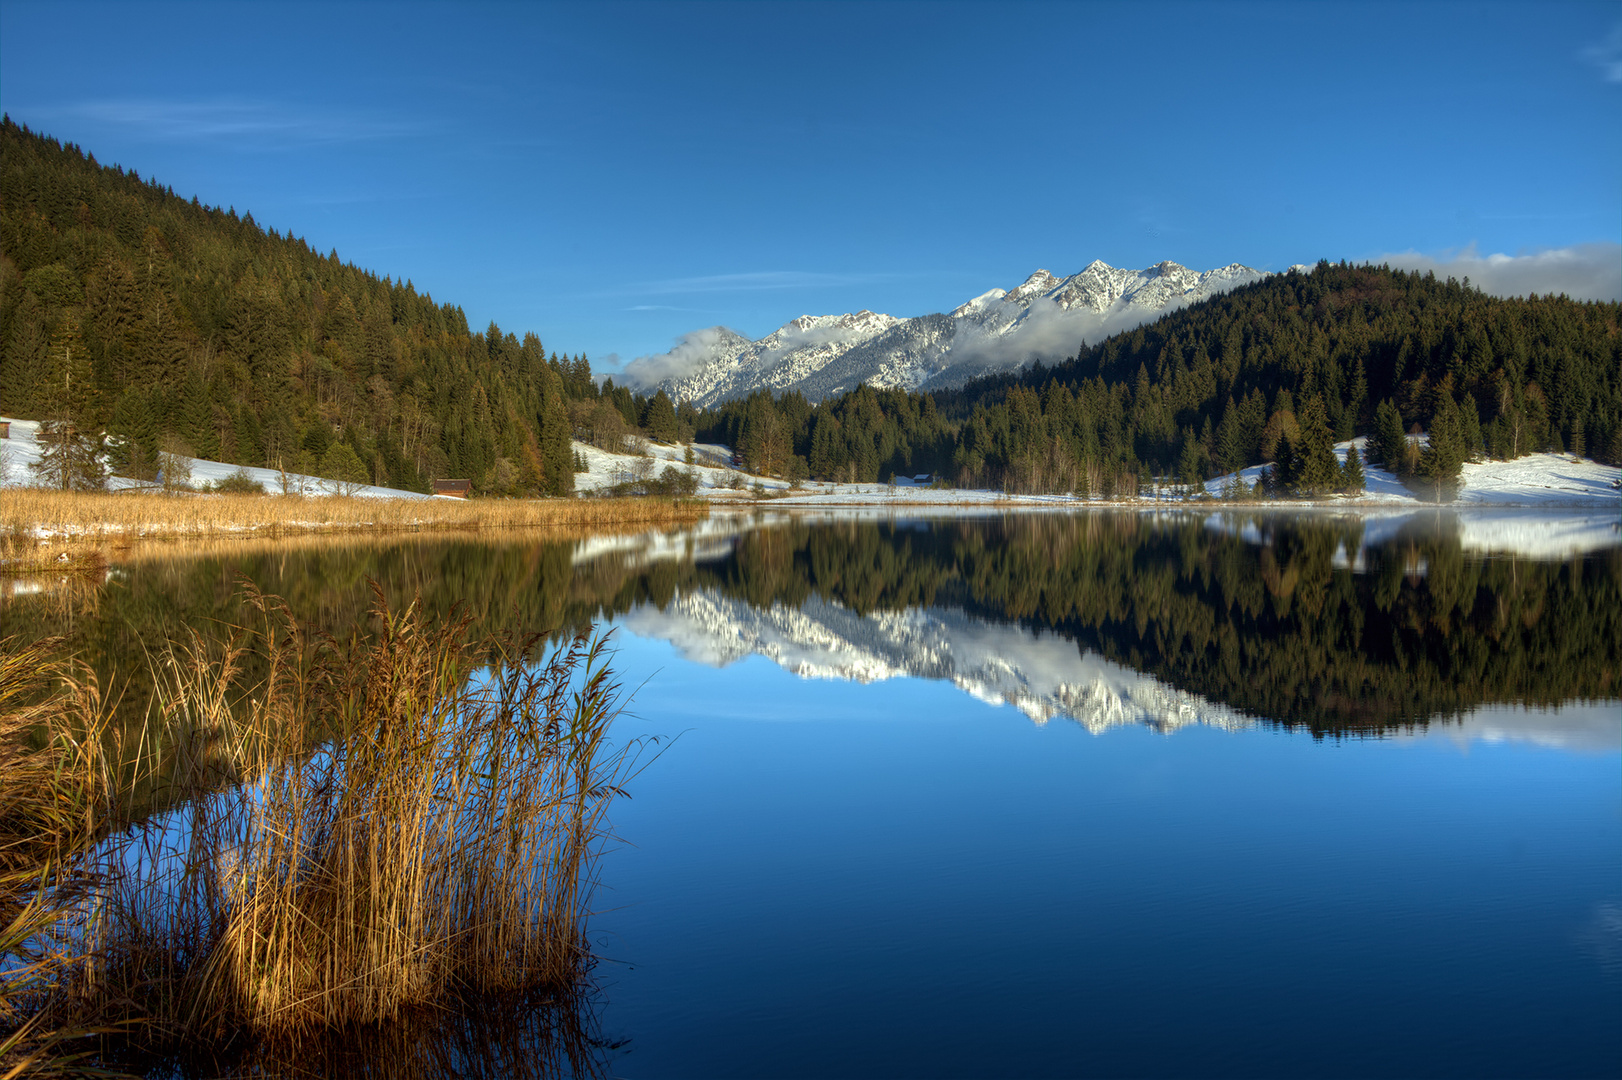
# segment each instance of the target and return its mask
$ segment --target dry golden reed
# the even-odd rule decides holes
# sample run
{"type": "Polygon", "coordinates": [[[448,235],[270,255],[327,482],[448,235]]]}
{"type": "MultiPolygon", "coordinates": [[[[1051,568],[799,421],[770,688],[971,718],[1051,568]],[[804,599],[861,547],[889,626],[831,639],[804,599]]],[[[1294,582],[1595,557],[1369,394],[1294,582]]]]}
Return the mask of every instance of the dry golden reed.
{"type": "MultiPolygon", "coordinates": [[[[14,692],[11,746],[24,724],[44,724],[52,757],[20,751],[4,760],[0,787],[53,770],[66,791],[25,812],[55,823],[53,845],[16,856],[20,874],[72,864],[81,887],[41,901],[40,879],[13,878],[0,893],[25,915],[4,944],[16,955],[23,939],[58,942],[55,960],[25,981],[0,979],[1,1006],[59,1042],[90,1030],[118,1031],[124,1044],[154,1051],[216,1046],[243,1035],[268,1044],[391,1021],[414,1009],[447,1010],[503,994],[576,993],[591,962],[583,931],[608,807],[635,766],[641,742],[611,747],[606,736],[620,699],[601,640],[581,636],[533,663],[537,639],[472,642],[466,617],[431,626],[415,605],[392,612],[374,585],[379,632],[371,639],[311,640],[279,600],[246,590],[255,622],[219,639],[190,634],[152,658],[159,686],[144,729],[124,743],[99,690],[81,669],[60,669],[58,693],[36,706],[14,692]],[[132,824],[131,789],[157,775],[188,798],[177,811],[132,824]],[[476,669],[475,658],[492,655],[500,662],[476,669]]],[[[0,678],[42,654],[13,648],[0,678]]]]}
{"type": "Polygon", "coordinates": [[[702,519],[708,512],[703,501],[660,498],[519,500],[385,499],[335,496],[323,497],[173,494],[157,492],[67,492],[37,488],[3,488],[0,499],[0,570],[76,569],[94,553],[146,539],[209,539],[288,536],[315,533],[540,529],[597,530],[679,524],[702,519]]]}

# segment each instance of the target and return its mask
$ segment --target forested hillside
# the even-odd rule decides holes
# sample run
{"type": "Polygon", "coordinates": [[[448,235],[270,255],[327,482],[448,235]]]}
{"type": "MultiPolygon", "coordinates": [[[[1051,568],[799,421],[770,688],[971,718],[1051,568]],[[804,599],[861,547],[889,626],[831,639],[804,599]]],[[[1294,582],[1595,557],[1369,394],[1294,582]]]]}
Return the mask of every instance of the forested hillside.
{"type": "Polygon", "coordinates": [[[567,493],[574,489],[569,409],[597,399],[586,358],[548,356],[533,332],[520,338],[495,326],[472,333],[460,308],[313,250],[304,240],[259,226],[250,215],[186,200],[160,184],[18,126],[7,117],[0,125],[0,414],[64,422],[79,432],[105,430],[119,471],[148,477],[165,445],[205,458],[338,476],[422,491],[436,477],[471,477],[479,491],[504,494],[567,493]]]}
{"type": "Polygon", "coordinates": [[[869,482],[925,472],[964,486],[1130,495],[1149,474],[1193,483],[1252,464],[1275,461],[1274,487],[1309,495],[1361,487],[1361,474],[1335,464],[1333,442],[1368,433],[1371,457],[1434,489],[1446,489],[1470,456],[1514,457],[1549,448],[1622,464],[1622,305],[1555,298],[1493,299],[1464,283],[1378,267],[1319,264],[1312,272],[1274,275],[1095,344],[1067,363],[1004,375],[933,395],[866,387],[813,405],[800,395],[762,392],[707,410],[593,381],[586,358],[547,355],[536,335],[469,329],[462,310],[257,225],[251,215],[209,206],[4,120],[0,128],[0,413],[51,421],[58,432],[105,432],[116,468],[130,476],[151,477],[163,450],[421,490],[435,477],[469,477],[483,494],[566,494],[573,490],[572,436],[618,451],[629,434],[669,441],[699,438],[734,446],[752,472],[869,482]],[[1424,454],[1406,435],[1416,427],[1430,435],[1424,454]]]}
{"type": "Polygon", "coordinates": [[[1310,273],[1276,275],[1100,342],[1063,365],[1032,368],[930,395],[866,390],[811,407],[795,394],[776,399],[772,417],[764,393],[705,414],[699,431],[775,462],[784,455],[759,451],[789,441],[811,474],[878,480],[893,472],[940,472],[960,484],[1030,491],[1126,492],[1148,473],[1195,481],[1255,463],[1278,461],[1281,485],[1314,494],[1345,486],[1331,455],[1332,442],[1370,433],[1374,459],[1433,482],[1471,456],[1515,457],[1550,448],[1622,464],[1622,305],[1555,298],[1493,299],[1464,283],[1378,267],[1320,264],[1310,273]],[[1423,460],[1403,436],[1416,425],[1430,436],[1435,451],[1423,460]]]}

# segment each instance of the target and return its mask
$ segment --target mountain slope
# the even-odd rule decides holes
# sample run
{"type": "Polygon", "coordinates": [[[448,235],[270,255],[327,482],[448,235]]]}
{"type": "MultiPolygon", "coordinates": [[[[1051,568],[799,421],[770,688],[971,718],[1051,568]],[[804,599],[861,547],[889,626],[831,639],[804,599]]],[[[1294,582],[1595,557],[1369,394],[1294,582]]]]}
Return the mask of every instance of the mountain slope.
{"type": "Polygon", "coordinates": [[[661,388],[674,397],[707,406],[767,388],[776,394],[795,389],[814,401],[844,393],[860,384],[911,389],[953,387],[985,373],[1015,368],[1037,359],[1049,362],[1071,358],[1084,343],[1152,320],[1165,313],[1267,276],[1262,272],[1236,264],[1201,273],[1168,261],[1143,270],[1123,270],[1096,260],[1079,273],[1061,279],[1042,269],[1011,290],[991,289],[949,312],[902,319],[867,311],[835,316],[802,316],[755,342],[720,326],[689,334],[672,352],[631,362],[623,381],[647,394],[661,388]]]}

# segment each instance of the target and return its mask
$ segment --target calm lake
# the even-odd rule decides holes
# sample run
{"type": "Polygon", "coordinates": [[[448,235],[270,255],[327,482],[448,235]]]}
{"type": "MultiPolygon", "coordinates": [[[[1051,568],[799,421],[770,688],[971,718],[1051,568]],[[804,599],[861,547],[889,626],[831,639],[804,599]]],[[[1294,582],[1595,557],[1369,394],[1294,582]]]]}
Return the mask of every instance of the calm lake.
{"type": "MultiPolygon", "coordinates": [[[[1622,545],[1615,517],[1056,514],[914,519],[849,515],[720,517],[683,532],[551,542],[289,543],[211,557],[149,554],[113,568],[106,582],[13,586],[0,600],[0,635],[62,633],[102,670],[140,674],[144,647],[190,625],[238,617],[238,573],[324,627],[347,627],[370,605],[367,578],[441,612],[460,600],[486,625],[528,631],[612,628],[618,676],[633,696],[616,733],[667,736],[611,815],[622,843],[603,856],[591,935],[601,959],[593,1017],[603,1072],[622,1077],[719,1076],[1605,1076],[1622,1074],[1622,545]]],[[[493,1072],[466,1059],[439,1074],[493,1072]]]]}

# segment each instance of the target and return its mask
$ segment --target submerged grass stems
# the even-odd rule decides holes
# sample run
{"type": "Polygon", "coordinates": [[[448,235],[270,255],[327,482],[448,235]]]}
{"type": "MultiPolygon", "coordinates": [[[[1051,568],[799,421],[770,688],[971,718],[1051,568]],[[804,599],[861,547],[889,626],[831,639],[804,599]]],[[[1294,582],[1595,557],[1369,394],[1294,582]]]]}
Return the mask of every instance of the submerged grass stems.
{"type": "Polygon", "coordinates": [[[55,656],[60,642],[54,638],[25,644],[0,640],[0,1080],[21,1076],[104,1075],[85,1063],[86,1051],[73,1052],[86,1038],[110,1031],[93,1016],[58,1017],[50,1006],[60,986],[71,977],[79,959],[73,943],[83,925],[83,912],[99,880],[85,855],[96,832],[113,773],[101,742],[73,734],[103,730],[110,714],[93,678],[86,675],[47,698],[46,688],[67,669],[55,656]],[[44,739],[35,737],[43,725],[44,739]]]}
{"type": "MultiPolygon", "coordinates": [[[[620,699],[601,640],[580,635],[535,664],[536,638],[470,642],[466,616],[430,626],[416,605],[392,612],[374,584],[379,631],[371,640],[310,640],[280,600],[246,589],[255,622],[217,640],[193,634],[156,654],[158,691],[137,745],[108,747],[100,694],[82,673],[68,672],[45,706],[17,711],[17,724],[42,722],[60,746],[97,747],[65,754],[78,794],[53,812],[62,823],[49,859],[71,861],[88,884],[58,906],[47,935],[67,945],[48,994],[7,999],[41,1025],[60,1030],[121,1024],[123,1045],[162,1053],[245,1044],[292,1047],[332,1031],[384,1031],[402,1015],[465,1016],[470,1003],[543,994],[562,1001],[577,996],[591,962],[583,932],[609,805],[637,764],[640,742],[611,747],[606,736],[620,699]],[[160,774],[190,798],[177,811],[131,825],[128,792],[140,777],[160,774]]],[[[22,861],[42,865],[43,848],[22,861]]]]}

